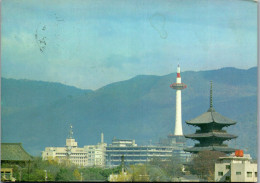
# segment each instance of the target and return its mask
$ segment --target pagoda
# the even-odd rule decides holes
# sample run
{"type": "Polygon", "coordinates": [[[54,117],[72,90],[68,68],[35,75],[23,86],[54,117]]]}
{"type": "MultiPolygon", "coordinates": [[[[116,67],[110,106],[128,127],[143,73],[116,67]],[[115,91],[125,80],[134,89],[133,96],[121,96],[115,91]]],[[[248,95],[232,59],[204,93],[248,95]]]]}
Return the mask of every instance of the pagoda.
{"type": "Polygon", "coordinates": [[[185,122],[189,125],[192,125],[196,127],[199,127],[201,129],[196,130],[195,134],[192,134],[184,135],[185,137],[190,139],[199,141],[199,143],[195,144],[195,146],[190,148],[186,148],[183,150],[189,152],[194,153],[198,153],[198,152],[207,150],[210,151],[218,151],[223,152],[227,154],[229,154],[235,151],[235,149],[231,148],[230,148],[225,144],[222,143],[225,142],[223,141],[230,140],[238,137],[227,133],[226,130],[222,130],[223,127],[228,127],[228,126],[236,124],[236,122],[223,116],[214,110],[213,106],[212,97],[212,82],[211,80],[210,97],[210,107],[207,112],[206,112],[195,118],[185,122]]]}

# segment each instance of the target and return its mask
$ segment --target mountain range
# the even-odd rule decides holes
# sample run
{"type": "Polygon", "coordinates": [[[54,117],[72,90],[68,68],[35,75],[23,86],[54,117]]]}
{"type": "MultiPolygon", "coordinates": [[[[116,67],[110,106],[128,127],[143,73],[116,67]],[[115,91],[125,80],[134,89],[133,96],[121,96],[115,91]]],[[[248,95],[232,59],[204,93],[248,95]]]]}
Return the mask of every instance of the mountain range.
{"type": "MultiPolygon", "coordinates": [[[[135,139],[138,145],[145,145],[151,143],[157,143],[160,138],[166,138],[166,136],[174,131],[175,119],[175,91],[168,86],[176,81],[176,73],[172,73],[164,76],[144,75],[139,75],[128,80],[112,83],[96,90],[86,90],[58,83],[27,80],[18,80],[5,78],[1,77],[1,118],[2,142],[22,142],[23,146],[30,154],[39,156],[45,147],[56,146],[61,147],[65,145],[65,140],[68,136],[69,126],[72,125],[74,130],[74,136],[80,146],[96,144],[100,141],[100,133],[104,133],[106,143],[110,144],[113,138],[128,139],[135,139]]],[[[233,120],[237,121],[237,124],[226,128],[229,133],[239,136],[236,140],[232,140],[225,142],[231,147],[242,149],[256,158],[257,149],[257,66],[246,70],[229,67],[215,70],[201,71],[187,71],[181,73],[182,80],[188,87],[182,91],[182,108],[183,130],[184,134],[194,133],[196,128],[185,123],[186,120],[190,120],[207,111],[209,107],[209,97],[210,81],[213,80],[213,105],[216,111],[225,116],[233,120]]],[[[193,144],[192,140],[188,140],[189,145],[193,144]]]]}

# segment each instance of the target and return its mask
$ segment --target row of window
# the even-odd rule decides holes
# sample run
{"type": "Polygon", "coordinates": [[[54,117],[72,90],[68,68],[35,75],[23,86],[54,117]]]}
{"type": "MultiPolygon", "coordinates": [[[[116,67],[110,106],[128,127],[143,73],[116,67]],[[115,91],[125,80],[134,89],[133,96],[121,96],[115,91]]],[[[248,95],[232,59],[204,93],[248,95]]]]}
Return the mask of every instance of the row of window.
{"type": "MultiPolygon", "coordinates": [[[[252,177],[253,173],[254,172],[247,172],[247,177],[252,177]]],[[[218,172],[218,176],[223,176],[223,172],[218,172]]],[[[241,175],[241,172],[236,172],[236,175],[241,175]]],[[[257,177],[257,172],[255,172],[255,177],[257,177]]]]}
{"type": "MultiPolygon", "coordinates": [[[[88,154],[86,153],[73,153],[70,155],[77,155],[84,156],[88,154]]],[[[67,153],[56,153],[56,155],[67,155],[67,153]]],[[[48,156],[48,153],[47,154],[48,156]]]]}
{"type": "Polygon", "coordinates": [[[84,163],[83,164],[88,161],[82,160],[74,160],[71,162],[78,163],[82,163],[80,164],[84,163]]]}
{"type": "Polygon", "coordinates": [[[106,150],[109,151],[114,151],[118,150],[125,151],[164,151],[168,150],[168,151],[172,152],[172,149],[170,148],[160,148],[156,149],[142,148],[138,147],[128,148],[121,147],[123,148],[117,147],[107,147],[106,150]]]}
{"type": "Polygon", "coordinates": [[[108,152],[105,154],[123,154],[127,155],[125,154],[136,155],[171,155],[172,153],[173,152],[167,153],[169,152],[141,152],[127,151],[123,152],[117,151],[113,151],[115,152],[108,152]]]}
{"type": "Polygon", "coordinates": [[[88,154],[86,153],[73,153],[70,155],[81,155],[82,156],[88,154]]]}
{"type": "Polygon", "coordinates": [[[86,157],[70,157],[70,159],[86,159],[86,157]]]}

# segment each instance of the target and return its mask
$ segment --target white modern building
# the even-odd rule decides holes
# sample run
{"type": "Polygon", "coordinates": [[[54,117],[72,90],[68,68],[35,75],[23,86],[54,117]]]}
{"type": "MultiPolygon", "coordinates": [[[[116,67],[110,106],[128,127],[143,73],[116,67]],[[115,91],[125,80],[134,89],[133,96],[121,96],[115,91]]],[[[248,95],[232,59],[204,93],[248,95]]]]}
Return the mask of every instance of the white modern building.
{"type": "Polygon", "coordinates": [[[131,140],[113,139],[111,144],[106,147],[106,163],[108,167],[111,167],[120,165],[122,161],[122,155],[124,158],[124,163],[125,165],[134,164],[145,163],[156,157],[161,159],[164,160],[172,156],[172,154],[173,148],[168,146],[156,146],[152,145],[146,146],[138,146],[135,142],[135,140],[131,140]]]}
{"type": "Polygon", "coordinates": [[[231,156],[227,157],[220,157],[217,163],[215,163],[215,181],[218,182],[226,182],[224,181],[231,182],[257,182],[257,163],[253,163],[251,158],[249,154],[246,154],[241,157],[234,155],[236,154],[231,154],[231,156]]]}
{"type": "Polygon", "coordinates": [[[96,145],[92,145],[84,146],[84,149],[86,153],[87,151],[88,158],[88,162],[87,166],[98,166],[102,167],[105,166],[106,161],[105,160],[106,148],[107,144],[105,142],[104,144],[103,134],[102,132],[101,137],[101,143],[99,143],[96,145]]]}
{"type": "Polygon", "coordinates": [[[103,132],[101,135],[101,142],[96,145],[89,145],[82,147],[78,147],[78,145],[73,136],[72,125],[70,128],[69,136],[66,140],[66,146],[64,147],[46,147],[44,152],[43,150],[42,155],[42,159],[45,160],[55,160],[59,162],[57,163],[60,163],[65,162],[63,163],[69,162],[74,164],[78,166],[84,166],[82,167],[91,166],[98,166],[102,167],[105,166],[105,159],[106,143],[104,143],[103,132]]]}

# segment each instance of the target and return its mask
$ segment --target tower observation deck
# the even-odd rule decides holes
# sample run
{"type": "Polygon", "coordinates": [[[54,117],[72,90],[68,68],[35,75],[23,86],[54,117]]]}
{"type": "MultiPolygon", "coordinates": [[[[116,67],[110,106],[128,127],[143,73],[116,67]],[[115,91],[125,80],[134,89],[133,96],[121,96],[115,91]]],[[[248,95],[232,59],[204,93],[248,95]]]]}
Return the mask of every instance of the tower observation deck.
{"type": "Polygon", "coordinates": [[[182,162],[186,162],[189,158],[190,157],[190,153],[184,152],[183,149],[184,149],[186,140],[184,136],[183,137],[182,122],[182,115],[181,96],[181,90],[187,88],[187,85],[181,82],[180,67],[178,64],[177,71],[176,83],[171,84],[170,86],[171,88],[176,90],[176,111],[175,126],[174,133],[169,134],[166,139],[162,138],[160,138],[159,143],[162,146],[169,146],[173,148],[173,156],[178,156],[182,162]]]}

